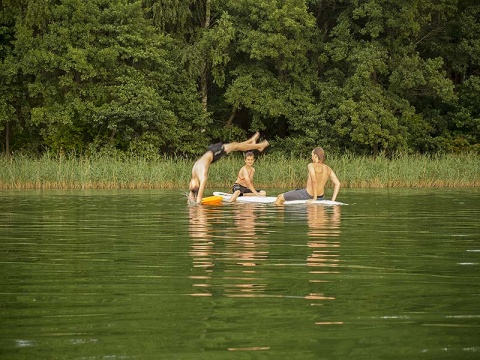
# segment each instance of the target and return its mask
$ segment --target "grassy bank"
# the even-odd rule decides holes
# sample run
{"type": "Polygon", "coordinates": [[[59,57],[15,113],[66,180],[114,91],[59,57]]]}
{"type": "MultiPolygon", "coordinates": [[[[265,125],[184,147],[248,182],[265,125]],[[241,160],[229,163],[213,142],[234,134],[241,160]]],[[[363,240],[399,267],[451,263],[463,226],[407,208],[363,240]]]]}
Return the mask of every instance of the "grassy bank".
{"type": "MultiPolygon", "coordinates": [[[[0,156],[0,189],[118,189],[153,188],[186,189],[190,178],[193,161],[181,159],[159,159],[152,161],[136,158],[118,159],[103,157],[93,159],[83,158],[59,158],[46,155],[39,159],[34,159],[20,156],[8,158],[0,156]]],[[[334,170],[342,183],[342,187],[359,188],[408,187],[480,187],[480,156],[473,154],[457,155],[426,156],[416,155],[400,156],[394,159],[347,156],[331,157],[326,161],[334,170]]],[[[266,155],[258,158],[255,164],[256,172],[255,182],[258,187],[267,188],[288,188],[303,187],[306,181],[306,167],[310,158],[290,158],[273,155],[266,155]]],[[[208,187],[213,188],[229,188],[235,179],[239,169],[244,164],[240,154],[232,154],[211,166],[208,187]]]]}

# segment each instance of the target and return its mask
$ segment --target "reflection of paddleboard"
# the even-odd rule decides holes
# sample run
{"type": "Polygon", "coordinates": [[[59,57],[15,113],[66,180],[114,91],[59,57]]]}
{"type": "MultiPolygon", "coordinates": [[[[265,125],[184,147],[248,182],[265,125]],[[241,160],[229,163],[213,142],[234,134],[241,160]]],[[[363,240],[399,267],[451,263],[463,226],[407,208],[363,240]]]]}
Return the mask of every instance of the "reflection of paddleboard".
{"type": "Polygon", "coordinates": [[[213,195],[215,196],[211,196],[202,198],[201,204],[219,204],[223,201],[223,197],[219,195],[213,195]]]}
{"type": "MultiPolygon", "coordinates": [[[[276,199],[276,197],[266,196],[239,196],[236,201],[244,203],[273,203],[276,199]]],[[[335,201],[327,200],[317,200],[311,204],[328,205],[347,205],[347,204],[335,201]]],[[[220,196],[223,200],[228,202],[233,194],[229,193],[221,192],[213,192],[214,196],[220,196]]],[[[286,201],[283,203],[287,205],[290,204],[305,204],[308,200],[294,200],[292,201],[286,201]]]]}

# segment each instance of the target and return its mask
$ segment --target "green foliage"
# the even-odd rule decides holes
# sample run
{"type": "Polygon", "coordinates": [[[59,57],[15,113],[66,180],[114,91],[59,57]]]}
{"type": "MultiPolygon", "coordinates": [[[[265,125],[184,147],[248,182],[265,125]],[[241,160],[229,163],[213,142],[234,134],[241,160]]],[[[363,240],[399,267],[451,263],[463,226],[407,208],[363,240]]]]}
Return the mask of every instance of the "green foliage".
{"type": "Polygon", "coordinates": [[[37,12],[40,2],[29,2],[26,15],[18,19],[14,51],[19,62],[18,72],[22,75],[28,91],[28,100],[31,105],[30,122],[39,129],[46,146],[54,151],[84,151],[90,142],[112,144],[127,151],[131,142],[149,132],[154,131],[157,135],[157,151],[173,153],[196,152],[200,139],[194,130],[205,126],[208,120],[201,110],[194,84],[188,78],[179,63],[180,54],[169,36],[158,35],[145,19],[139,2],[63,0],[59,6],[48,6],[37,12]]]}
{"type": "Polygon", "coordinates": [[[3,0],[0,5],[0,127],[2,150],[10,152],[88,153],[100,150],[141,154],[149,158],[163,154],[192,157],[201,153],[211,140],[238,141],[257,130],[272,142],[271,152],[302,154],[318,144],[333,152],[347,151],[358,154],[391,154],[402,152],[478,151],[480,142],[480,6],[476,0],[415,1],[353,0],[233,0],[229,1],[195,0],[17,0],[3,0]]]}
{"type": "Polygon", "coordinates": [[[339,146],[344,147],[356,152],[403,151],[409,144],[410,125],[417,119],[412,102],[421,97],[428,97],[440,102],[454,99],[452,82],[444,76],[441,59],[421,59],[411,40],[418,38],[427,19],[431,14],[428,6],[396,3],[385,3],[373,0],[366,2],[352,2],[338,15],[338,22],[331,32],[331,41],[325,46],[331,60],[332,69],[326,73],[326,83],[319,89],[337,96],[325,100],[328,104],[328,120],[339,137],[339,146]],[[329,81],[334,73],[335,82],[329,81]]]}
{"type": "MultiPolygon", "coordinates": [[[[303,1],[288,1],[284,2],[243,0],[230,2],[227,8],[232,20],[236,35],[231,48],[233,61],[229,65],[228,84],[225,91],[225,101],[236,109],[241,109],[249,114],[251,120],[243,125],[245,129],[260,130],[267,135],[276,135],[275,128],[286,130],[314,100],[313,93],[315,78],[315,70],[307,57],[314,47],[313,43],[315,32],[315,20],[303,1]]],[[[244,123],[240,116],[233,122],[239,124],[244,123]]]]}

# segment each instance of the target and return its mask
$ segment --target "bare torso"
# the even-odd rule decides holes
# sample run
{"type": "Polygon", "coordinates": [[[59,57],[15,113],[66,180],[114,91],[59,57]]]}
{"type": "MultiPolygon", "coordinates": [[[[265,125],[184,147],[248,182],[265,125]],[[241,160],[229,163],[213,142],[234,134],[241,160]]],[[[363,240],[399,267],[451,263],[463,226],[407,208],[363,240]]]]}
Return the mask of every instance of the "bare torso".
{"type": "Polygon", "coordinates": [[[313,196],[314,194],[314,182],[311,175],[311,169],[313,169],[314,175],[316,179],[317,196],[321,196],[324,195],[324,188],[326,183],[329,179],[332,171],[330,167],[322,163],[309,163],[309,174],[307,182],[307,186],[306,189],[309,194],[313,196]]]}
{"type": "Polygon", "coordinates": [[[248,187],[247,179],[249,179],[252,183],[255,170],[253,167],[251,167],[243,166],[240,170],[236,179],[235,183],[239,184],[245,187],[248,187]]]}
{"type": "Polygon", "coordinates": [[[190,201],[195,201],[194,193],[197,193],[196,198],[196,203],[201,203],[203,196],[206,184],[208,177],[208,170],[211,163],[213,159],[213,153],[208,150],[202,157],[197,160],[192,168],[192,177],[189,186],[190,191],[189,196],[190,201]]]}

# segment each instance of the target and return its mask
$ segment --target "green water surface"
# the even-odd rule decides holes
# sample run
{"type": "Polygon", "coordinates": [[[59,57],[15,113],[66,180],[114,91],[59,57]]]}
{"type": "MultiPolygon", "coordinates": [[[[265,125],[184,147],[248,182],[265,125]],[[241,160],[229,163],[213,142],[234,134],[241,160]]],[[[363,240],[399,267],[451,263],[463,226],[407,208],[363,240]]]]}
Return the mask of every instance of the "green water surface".
{"type": "Polygon", "coordinates": [[[430,189],[358,190],[342,189],[338,200],[350,205],[333,207],[297,205],[280,207],[270,204],[226,204],[214,206],[187,206],[185,196],[179,191],[137,190],[113,191],[0,191],[0,359],[480,359],[480,189],[430,189]]]}

